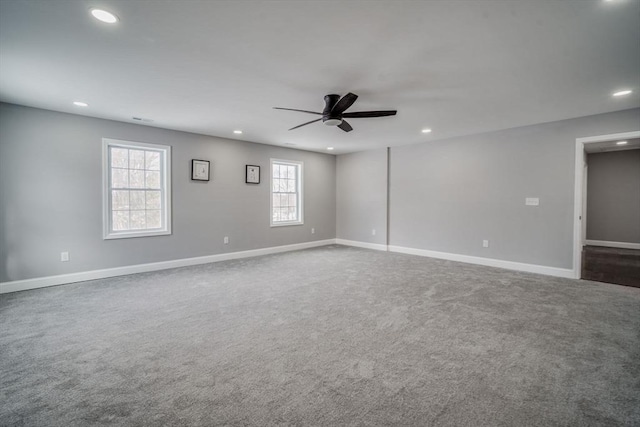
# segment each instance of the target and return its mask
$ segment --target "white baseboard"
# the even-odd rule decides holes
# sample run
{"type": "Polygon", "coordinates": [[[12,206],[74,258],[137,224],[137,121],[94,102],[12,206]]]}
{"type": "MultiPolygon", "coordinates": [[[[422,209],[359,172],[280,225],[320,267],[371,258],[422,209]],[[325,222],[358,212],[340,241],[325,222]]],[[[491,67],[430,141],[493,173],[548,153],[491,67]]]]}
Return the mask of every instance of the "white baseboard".
{"type": "Polygon", "coordinates": [[[376,250],[387,251],[387,245],[356,241],[341,239],[337,238],[335,243],[337,244],[344,245],[376,250]]]}
{"type": "Polygon", "coordinates": [[[585,243],[586,245],[597,246],[611,247],[616,248],[631,249],[635,249],[640,250],[640,243],[616,242],[609,241],[591,240],[586,240],[585,243]]]}
{"type": "Polygon", "coordinates": [[[534,273],[553,276],[567,278],[575,278],[575,272],[571,269],[567,269],[515,262],[495,259],[456,254],[396,246],[390,246],[388,251],[448,260],[481,265],[502,268],[512,270],[534,273]]]}
{"type": "Polygon", "coordinates": [[[13,281],[0,283],[0,294],[85,281],[153,271],[224,261],[234,259],[253,257],[328,245],[336,243],[335,239],[323,240],[265,248],[221,254],[151,263],[82,272],[13,281]]]}
{"type": "Polygon", "coordinates": [[[547,275],[566,278],[576,278],[575,272],[571,269],[567,269],[523,263],[487,258],[464,255],[412,248],[398,246],[377,244],[340,239],[336,239],[336,244],[386,251],[415,255],[448,260],[480,265],[502,268],[506,269],[547,275]]]}

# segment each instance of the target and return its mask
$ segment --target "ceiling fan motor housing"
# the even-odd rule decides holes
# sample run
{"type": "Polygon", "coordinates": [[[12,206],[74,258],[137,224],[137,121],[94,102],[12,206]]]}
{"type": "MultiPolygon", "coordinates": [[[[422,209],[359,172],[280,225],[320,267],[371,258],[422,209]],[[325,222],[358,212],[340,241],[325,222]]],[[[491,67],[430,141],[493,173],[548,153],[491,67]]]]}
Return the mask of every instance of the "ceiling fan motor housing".
{"type": "Polygon", "coordinates": [[[342,123],[342,119],[341,115],[331,115],[332,110],[335,105],[339,100],[340,96],[336,94],[332,94],[324,96],[325,103],[325,107],[323,111],[323,115],[322,120],[325,125],[332,126],[336,126],[342,123]]]}

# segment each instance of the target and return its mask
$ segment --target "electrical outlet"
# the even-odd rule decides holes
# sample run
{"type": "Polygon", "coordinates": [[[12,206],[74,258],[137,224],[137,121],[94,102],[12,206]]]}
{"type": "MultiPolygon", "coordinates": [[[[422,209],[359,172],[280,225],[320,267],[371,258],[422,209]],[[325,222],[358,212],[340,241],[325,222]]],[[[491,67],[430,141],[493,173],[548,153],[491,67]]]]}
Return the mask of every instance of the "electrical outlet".
{"type": "Polygon", "coordinates": [[[376,234],[376,230],[374,229],[372,229],[372,236],[375,236],[376,234]]]}
{"type": "Polygon", "coordinates": [[[483,240],[482,244],[484,248],[488,248],[489,246],[489,240],[483,240]]]}
{"type": "Polygon", "coordinates": [[[311,234],[315,234],[315,228],[311,228],[311,234]]]}
{"type": "Polygon", "coordinates": [[[224,238],[224,244],[228,244],[229,242],[229,238],[230,237],[226,236],[224,238]]]}
{"type": "Polygon", "coordinates": [[[66,252],[61,252],[60,257],[61,262],[69,262],[70,258],[69,257],[69,252],[64,251],[66,252]]]}

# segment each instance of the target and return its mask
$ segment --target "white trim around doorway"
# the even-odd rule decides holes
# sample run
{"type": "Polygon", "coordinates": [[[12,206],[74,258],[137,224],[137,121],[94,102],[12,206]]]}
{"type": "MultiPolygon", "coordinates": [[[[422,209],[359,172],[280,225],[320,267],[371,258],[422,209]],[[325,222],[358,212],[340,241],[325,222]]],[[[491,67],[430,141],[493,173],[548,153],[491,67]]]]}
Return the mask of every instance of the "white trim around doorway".
{"type": "Polygon", "coordinates": [[[584,179],[585,145],[594,143],[624,139],[640,138],[640,130],[628,132],[576,138],[575,163],[575,177],[574,200],[574,239],[573,262],[573,274],[576,279],[580,279],[581,274],[582,248],[583,244],[586,240],[583,230],[582,223],[584,219],[583,205],[584,197],[584,179]]]}

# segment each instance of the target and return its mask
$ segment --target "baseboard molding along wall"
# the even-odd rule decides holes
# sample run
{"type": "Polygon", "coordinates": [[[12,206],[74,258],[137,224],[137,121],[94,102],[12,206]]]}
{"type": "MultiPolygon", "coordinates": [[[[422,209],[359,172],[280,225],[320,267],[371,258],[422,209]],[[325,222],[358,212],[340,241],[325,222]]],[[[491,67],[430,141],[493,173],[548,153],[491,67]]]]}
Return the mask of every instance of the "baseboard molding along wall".
{"type": "Polygon", "coordinates": [[[456,254],[389,245],[380,245],[362,242],[357,242],[340,239],[336,239],[336,243],[346,245],[366,248],[428,257],[454,261],[494,267],[559,277],[568,278],[575,278],[575,272],[571,269],[567,269],[530,264],[487,258],[456,254]]]}
{"type": "Polygon", "coordinates": [[[119,267],[60,275],[13,281],[0,283],[0,294],[85,281],[160,270],[203,264],[212,263],[229,260],[259,256],[335,244],[335,239],[322,240],[302,243],[220,254],[198,257],[119,267]]]}
{"type": "Polygon", "coordinates": [[[221,254],[120,267],[29,279],[6,282],[0,283],[0,294],[39,288],[119,276],[182,267],[271,254],[304,249],[334,244],[338,244],[376,250],[395,252],[494,267],[566,278],[576,278],[574,270],[493,259],[397,246],[378,244],[340,239],[327,239],[323,240],[221,254]]]}
{"type": "Polygon", "coordinates": [[[586,240],[585,243],[586,245],[595,246],[600,246],[617,248],[628,249],[635,249],[640,250],[640,243],[616,242],[609,241],[591,240],[586,240]]]}
{"type": "Polygon", "coordinates": [[[356,241],[341,239],[337,238],[335,242],[337,244],[348,246],[360,247],[361,248],[371,249],[384,251],[388,251],[387,245],[356,241]]]}

